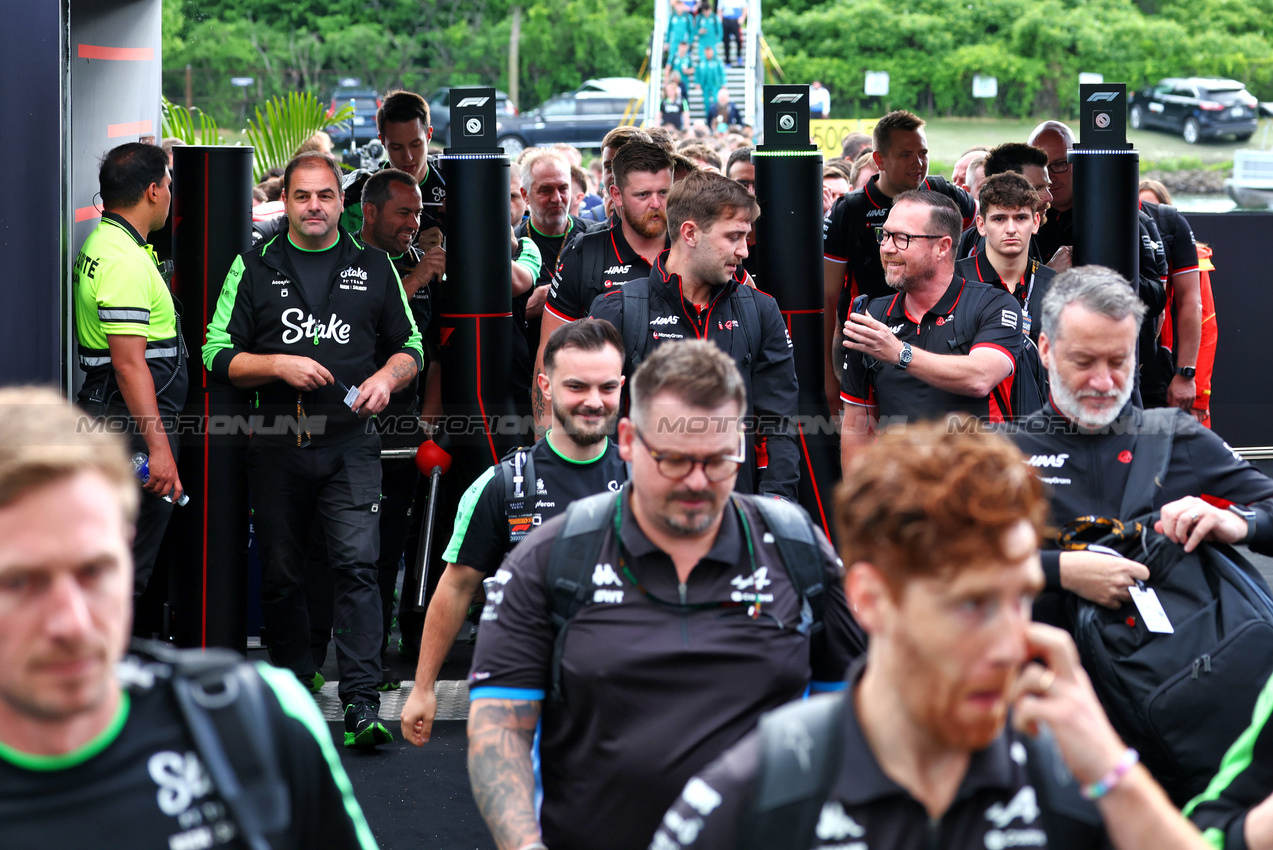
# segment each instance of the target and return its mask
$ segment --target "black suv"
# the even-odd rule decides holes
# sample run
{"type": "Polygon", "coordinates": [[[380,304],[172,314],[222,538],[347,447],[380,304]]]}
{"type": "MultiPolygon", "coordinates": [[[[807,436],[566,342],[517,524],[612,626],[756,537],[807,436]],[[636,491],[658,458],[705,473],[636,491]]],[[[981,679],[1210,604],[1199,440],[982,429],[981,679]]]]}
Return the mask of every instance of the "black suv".
{"type": "Polygon", "coordinates": [[[377,138],[378,134],[375,117],[381,103],[380,95],[373,89],[358,87],[339,87],[334,90],[328,112],[329,117],[348,104],[352,104],[354,108],[354,115],[351,121],[329,128],[327,132],[338,146],[348,142],[351,136],[356,143],[363,143],[377,138]]]}
{"type": "Polygon", "coordinates": [[[1243,84],[1235,80],[1203,78],[1169,78],[1162,80],[1155,86],[1133,94],[1129,106],[1129,124],[1134,129],[1158,128],[1180,133],[1189,144],[1224,135],[1234,135],[1239,142],[1247,141],[1256,130],[1258,121],[1258,104],[1256,98],[1248,92],[1243,84]]]}
{"type": "Polygon", "coordinates": [[[606,134],[620,124],[635,123],[645,117],[642,106],[646,90],[645,84],[635,78],[601,78],[587,81],[576,91],[554,96],[534,109],[503,121],[497,144],[504,148],[506,154],[514,158],[525,148],[563,143],[582,148],[599,148],[606,134]]]}

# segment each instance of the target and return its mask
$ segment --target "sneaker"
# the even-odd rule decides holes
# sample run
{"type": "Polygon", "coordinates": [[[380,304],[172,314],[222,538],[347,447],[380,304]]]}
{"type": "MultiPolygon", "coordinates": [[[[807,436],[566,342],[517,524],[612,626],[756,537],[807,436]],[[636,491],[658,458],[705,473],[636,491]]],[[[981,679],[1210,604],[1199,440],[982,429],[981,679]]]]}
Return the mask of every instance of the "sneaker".
{"type": "Polygon", "coordinates": [[[413,662],[418,660],[420,648],[416,646],[409,645],[405,640],[399,638],[398,645],[398,650],[400,658],[413,662]]]}
{"type": "Polygon", "coordinates": [[[315,672],[312,678],[307,678],[301,677],[301,681],[304,687],[313,695],[318,695],[325,683],[325,680],[321,673],[315,672]]]}
{"type": "Polygon", "coordinates": [[[382,672],[382,681],[376,686],[376,690],[382,692],[397,690],[401,689],[401,679],[393,678],[390,669],[382,660],[381,674],[382,672]]]}
{"type": "Polygon", "coordinates": [[[370,748],[393,741],[393,736],[379,718],[376,707],[368,702],[360,702],[345,706],[344,719],[345,728],[344,739],[344,746],[348,748],[370,748]]]}

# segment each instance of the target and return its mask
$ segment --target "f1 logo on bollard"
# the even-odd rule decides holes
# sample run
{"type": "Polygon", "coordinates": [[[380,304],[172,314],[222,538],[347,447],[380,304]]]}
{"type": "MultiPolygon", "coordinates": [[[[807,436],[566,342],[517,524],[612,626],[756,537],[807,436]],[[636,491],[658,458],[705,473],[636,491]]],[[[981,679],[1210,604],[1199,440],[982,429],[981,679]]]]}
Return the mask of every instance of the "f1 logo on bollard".
{"type": "Polygon", "coordinates": [[[494,152],[496,143],[495,96],[494,88],[456,88],[451,90],[451,126],[459,130],[451,133],[451,145],[447,150],[459,153],[494,152]]]}
{"type": "Polygon", "coordinates": [[[1081,120],[1080,133],[1083,147],[1097,147],[1117,150],[1131,147],[1126,141],[1127,108],[1126,85],[1118,83],[1080,84],[1081,120]]]}
{"type": "Polygon", "coordinates": [[[766,147],[775,147],[783,149],[806,149],[809,145],[809,88],[805,85],[765,85],[764,90],[764,119],[763,124],[766,147]]]}

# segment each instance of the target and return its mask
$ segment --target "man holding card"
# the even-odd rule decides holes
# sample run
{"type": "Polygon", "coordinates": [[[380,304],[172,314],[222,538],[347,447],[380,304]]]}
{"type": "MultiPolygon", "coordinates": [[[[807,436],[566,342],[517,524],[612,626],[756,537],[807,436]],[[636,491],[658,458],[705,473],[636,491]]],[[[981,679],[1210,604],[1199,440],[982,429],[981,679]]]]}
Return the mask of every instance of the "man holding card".
{"type": "MultiPolygon", "coordinates": [[[[1039,351],[1050,378],[1050,404],[1016,425],[1012,437],[1052,492],[1052,524],[1058,527],[1078,517],[1091,515],[1129,519],[1156,509],[1161,515],[1154,528],[1190,552],[1202,541],[1244,544],[1263,554],[1273,554],[1273,482],[1240,457],[1222,439],[1182,412],[1159,422],[1146,420],[1146,412],[1130,404],[1136,358],[1137,337],[1145,309],[1131,285],[1114,271],[1098,266],[1076,267],[1056,277],[1042,304],[1039,351]],[[1155,441],[1171,441],[1165,473],[1155,470],[1156,487],[1143,494],[1141,507],[1121,517],[1135,455],[1155,441]]],[[[1049,590],[1067,590],[1112,609],[1130,599],[1129,588],[1150,575],[1148,569],[1135,561],[1099,553],[1043,551],[1042,563],[1049,590]]],[[[1037,605],[1036,620],[1047,606],[1037,605]]]]}
{"type": "Polygon", "coordinates": [[[214,377],[256,392],[253,433],[248,452],[249,485],[263,567],[262,606],[272,663],[291,670],[311,689],[319,679],[310,650],[309,624],[301,578],[313,520],[318,516],[325,531],[335,587],[334,633],[345,722],[345,746],[367,747],[393,740],[378,716],[382,625],[376,566],[381,478],[379,434],[364,421],[385,408],[391,393],[414,382],[422,361],[421,341],[395,270],[385,252],[365,247],[338,225],[343,202],[339,166],[325,153],[300,154],[288,164],[282,181],[289,231],[239,256],[226,277],[203,351],[204,364],[214,377]]]}

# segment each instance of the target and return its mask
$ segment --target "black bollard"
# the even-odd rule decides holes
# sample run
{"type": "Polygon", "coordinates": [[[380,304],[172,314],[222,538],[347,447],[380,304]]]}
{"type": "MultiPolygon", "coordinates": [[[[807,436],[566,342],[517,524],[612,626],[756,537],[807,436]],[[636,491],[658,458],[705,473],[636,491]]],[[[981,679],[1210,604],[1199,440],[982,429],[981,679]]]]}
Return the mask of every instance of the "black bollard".
{"type": "Polygon", "coordinates": [[[466,485],[510,449],[524,442],[521,425],[514,413],[509,378],[514,333],[511,288],[511,232],[508,222],[509,160],[496,145],[495,93],[493,88],[457,88],[451,90],[451,145],[440,158],[448,186],[447,280],[437,289],[436,301],[440,328],[443,418],[437,441],[455,458],[454,474],[466,485]]]}
{"type": "Polygon", "coordinates": [[[1138,202],[1139,154],[1126,139],[1127,99],[1125,83],[1080,84],[1081,117],[1079,141],[1067,156],[1073,172],[1073,262],[1074,266],[1096,264],[1116,270],[1134,284],[1139,275],[1139,251],[1138,202]]]}
{"type": "Polygon", "coordinates": [[[173,601],[173,635],[179,646],[246,648],[248,503],[245,468],[248,406],[242,392],[229,385],[208,380],[200,359],[205,330],[214,313],[225,276],[237,255],[250,247],[253,147],[179,146],[174,149],[173,188],[173,292],[181,306],[181,331],[189,357],[189,391],[182,423],[179,472],[190,503],[173,511],[164,548],[172,551],[170,597],[173,601]]]}
{"type": "Polygon", "coordinates": [[[801,452],[799,501],[830,536],[831,491],[840,474],[836,434],[823,392],[825,355],[823,334],[822,153],[809,140],[809,86],[768,85],[764,86],[764,143],[751,154],[756,173],[756,195],[762,212],[756,222],[759,281],[761,288],[778,302],[791,339],[799,390],[797,437],[801,452]]]}

